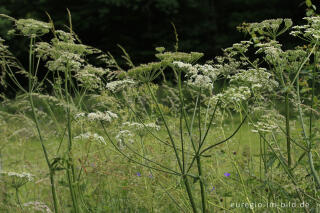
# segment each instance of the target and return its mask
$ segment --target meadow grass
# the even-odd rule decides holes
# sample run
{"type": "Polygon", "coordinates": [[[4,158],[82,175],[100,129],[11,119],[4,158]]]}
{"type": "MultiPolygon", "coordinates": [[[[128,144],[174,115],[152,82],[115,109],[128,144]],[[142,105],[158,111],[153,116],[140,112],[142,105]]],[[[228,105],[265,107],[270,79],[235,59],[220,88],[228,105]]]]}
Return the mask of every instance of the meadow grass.
{"type": "MultiPolygon", "coordinates": [[[[130,162],[118,153],[110,143],[103,145],[90,141],[77,141],[74,145],[73,157],[78,163],[77,171],[82,169],[83,176],[80,185],[83,191],[83,203],[93,212],[187,212],[191,210],[179,178],[166,175],[160,172],[152,171],[130,162]],[[172,198],[180,207],[173,204],[172,198]]],[[[251,127],[246,124],[230,142],[220,145],[210,152],[212,156],[204,158],[205,174],[208,180],[206,188],[208,195],[208,211],[222,211],[221,208],[229,209],[235,197],[244,196],[238,191],[241,186],[238,179],[238,175],[234,166],[235,160],[240,168],[244,179],[248,179],[250,175],[259,176],[260,147],[258,134],[251,132],[251,127]],[[225,177],[225,173],[230,173],[229,177],[225,177]]],[[[42,155],[39,142],[34,135],[26,139],[22,133],[11,138],[2,150],[2,169],[6,171],[27,171],[36,176],[35,181],[24,185],[20,191],[20,196],[23,203],[40,200],[45,203],[49,204],[51,199],[48,186],[49,180],[45,162],[42,155]]],[[[171,164],[175,157],[171,155],[151,137],[145,137],[145,148],[155,161],[171,164]]],[[[64,212],[71,212],[70,199],[64,173],[57,171],[57,192],[59,196],[59,202],[64,212]]],[[[224,138],[232,132],[239,122],[239,118],[232,118],[222,127],[214,127],[208,138],[208,144],[214,143],[224,138]]],[[[55,137],[50,136],[46,141],[48,153],[54,153],[58,148],[60,141],[55,137]]],[[[2,203],[2,211],[17,212],[21,211],[15,204],[14,200],[8,199],[10,203],[2,203]]],[[[13,190],[2,191],[2,198],[14,196],[14,191],[13,190]]],[[[170,118],[171,128],[175,129],[178,121],[174,118],[170,118]]],[[[18,126],[9,122],[7,127],[13,130],[20,128],[24,125],[18,126]]],[[[159,137],[166,138],[166,131],[162,130],[158,133],[159,137]]],[[[135,142],[133,145],[137,150],[141,150],[139,143],[135,142]]],[[[249,193],[255,190],[253,186],[247,185],[249,193]]],[[[235,211],[245,212],[249,209],[239,209],[235,211]]],[[[66,146],[65,141],[61,146],[66,146]]]]}

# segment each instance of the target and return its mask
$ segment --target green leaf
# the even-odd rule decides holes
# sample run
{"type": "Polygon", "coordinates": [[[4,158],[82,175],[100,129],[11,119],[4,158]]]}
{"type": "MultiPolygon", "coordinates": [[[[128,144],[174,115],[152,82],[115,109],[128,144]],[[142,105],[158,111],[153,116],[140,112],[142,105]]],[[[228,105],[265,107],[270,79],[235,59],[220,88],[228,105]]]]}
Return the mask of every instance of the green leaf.
{"type": "Polygon", "coordinates": [[[306,0],[306,3],[307,7],[311,7],[312,5],[312,1],[310,0],[306,0]]]}

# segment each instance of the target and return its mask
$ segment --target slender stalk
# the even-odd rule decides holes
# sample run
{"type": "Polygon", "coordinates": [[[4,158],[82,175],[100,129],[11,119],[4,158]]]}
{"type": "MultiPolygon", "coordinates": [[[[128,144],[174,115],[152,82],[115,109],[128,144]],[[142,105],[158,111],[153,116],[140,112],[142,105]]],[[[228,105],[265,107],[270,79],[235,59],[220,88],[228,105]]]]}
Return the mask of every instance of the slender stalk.
{"type": "Polygon", "coordinates": [[[75,213],[79,212],[78,208],[77,199],[75,191],[74,184],[76,182],[72,155],[72,134],[71,123],[70,104],[70,96],[69,92],[68,85],[69,78],[71,78],[68,64],[67,65],[67,69],[65,72],[65,90],[67,102],[67,121],[68,141],[68,152],[67,171],[67,175],[69,188],[71,195],[73,207],[75,213]]]}
{"type": "Polygon", "coordinates": [[[192,193],[189,182],[186,175],[183,175],[183,180],[185,184],[187,193],[189,198],[190,203],[194,213],[197,213],[198,212],[194,201],[192,193]]]}
{"type": "Polygon", "coordinates": [[[185,159],[184,146],[183,127],[183,121],[182,108],[180,111],[180,120],[179,125],[180,123],[179,129],[180,127],[180,133],[181,147],[182,163],[182,173],[185,173],[185,159]]]}
{"type": "Polygon", "coordinates": [[[22,211],[23,211],[23,206],[22,208],[21,202],[19,197],[19,193],[18,188],[15,188],[15,190],[16,194],[15,192],[16,196],[17,202],[22,211]]]}
{"type": "Polygon", "coordinates": [[[206,199],[206,195],[204,181],[202,169],[201,163],[200,156],[197,156],[197,166],[199,178],[199,182],[201,193],[202,208],[202,212],[205,213],[206,213],[206,204],[207,200],[206,199]]]}
{"type": "Polygon", "coordinates": [[[285,115],[286,129],[286,133],[287,149],[287,156],[288,166],[290,169],[291,165],[291,150],[290,133],[290,123],[289,118],[290,120],[289,97],[289,93],[290,92],[286,91],[285,98],[285,115]]]}
{"type": "Polygon", "coordinates": [[[152,97],[152,98],[156,104],[158,110],[160,114],[165,126],[171,142],[172,147],[173,147],[178,164],[181,171],[182,171],[182,165],[178,152],[176,145],[170,130],[167,123],[166,119],[164,117],[162,110],[161,110],[157,100],[152,91],[150,87],[149,83],[147,83],[147,86],[150,93],[152,97]]]}
{"type": "Polygon", "coordinates": [[[318,173],[315,168],[314,165],[312,153],[312,142],[308,136],[307,138],[306,130],[303,119],[301,105],[300,107],[301,102],[300,99],[299,82],[297,78],[297,90],[298,102],[298,106],[299,116],[302,127],[302,131],[304,136],[304,140],[306,140],[308,145],[308,156],[309,164],[311,171],[311,172],[318,187],[319,190],[320,188],[320,179],[318,173]]]}
{"type": "Polygon", "coordinates": [[[33,54],[32,49],[34,41],[34,39],[32,36],[30,40],[29,59],[29,73],[28,84],[29,90],[28,94],[29,96],[29,100],[31,107],[34,120],[42,148],[44,155],[49,171],[50,180],[51,186],[51,190],[53,201],[55,213],[59,213],[58,205],[58,201],[57,197],[56,192],[54,177],[54,171],[51,165],[48,155],[46,147],[45,147],[43,138],[41,132],[39,123],[38,118],[35,111],[35,107],[33,102],[32,91],[33,86],[31,76],[32,78],[32,68],[33,70],[32,62],[33,54]]]}
{"type": "Polygon", "coordinates": [[[316,75],[317,67],[317,51],[315,51],[314,58],[314,67],[312,73],[312,91],[310,107],[309,125],[309,137],[311,141],[312,135],[312,126],[313,112],[313,108],[315,92],[316,75]]]}
{"type": "MultiPolygon", "coordinates": [[[[199,178],[199,184],[201,192],[202,210],[203,213],[207,212],[206,211],[206,194],[205,190],[204,179],[202,170],[201,159],[199,155],[196,155],[197,165],[198,172],[199,178]]],[[[199,95],[198,113],[198,117],[199,139],[199,143],[198,150],[200,150],[202,141],[202,134],[201,123],[201,87],[199,90],[199,95]]]]}

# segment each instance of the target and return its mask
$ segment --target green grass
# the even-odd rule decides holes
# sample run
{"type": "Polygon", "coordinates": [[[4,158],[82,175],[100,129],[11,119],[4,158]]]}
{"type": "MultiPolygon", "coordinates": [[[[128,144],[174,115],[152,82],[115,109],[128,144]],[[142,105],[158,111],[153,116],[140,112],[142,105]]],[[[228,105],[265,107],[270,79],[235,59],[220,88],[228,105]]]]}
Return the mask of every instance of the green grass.
{"type": "MultiPolygon", "coordinates": [[[[83,193],[82,198],[82,206],[89,209],[93,212],[178,212],[182,211],[173,203],[177,202],[185,212],[190,211],[186,195],[178,177],[153,171],[151,178],[149,169],[131,163],[117,152],[107,140],[107,145],[98,144],[93,141],[75,141],[74,146],[74,155],[77,171],[82,170],[83,177],[80,182],[80,187],[83,193]],[[141,172],[141,178],[136,174],[141,172]],[[172,201],[169,195],[176,201],[172,201]]],[[[235,189],[240,187],[236,177],[236,173],[229,155],[231,155],[238,161],[240,166],[247,169],[258,161],[259,145],[257,134],[252,133],[249,126],[245,125],[231,141],[217,147],[208,153],[211,157],[204,158],[205,175],[208,181],[206,187],[209,202],[228,208],[233,196],[239,194],[235,189]],[[225,172],[231,173],[230,177],[224,177],[225,172]],[[212,187],[216,189],[211,191],[212,187]]],[[[2,148],[2,167],[4,171],[25,171],[35,175],[35,182],[27,183],[20,191],[22,203],[33,201],[42,201],[51,207],[51,199],[48,174],[40,144],[34,133],[30,138],[25,138],[22,133],[12,137],[2,148]]],[[[167,147],[161,146],[151,137],[144,138],[147,155],[156,161],[175,168],[172,150],[167,147]]],[[[57,179],[58,184],[57,193],[59,197],[59,202],[64,212],[71,212],[70,200],[64,171],[57,171],[57,179]]],[[[236,127],[237,121],[231,123],[223,127],[223,132],[220,127],[214,127],[207,140],[207,144],[213,144],[230,134],[236,127]]],[[[10,203],[1,203],[2,209],[11,212],[20,211],[16,207],[13,190],[4,191],[4,185],[2,185],[2,196],[7,193],[10,198],[10,203]]],[[[60,142],[51,132],[49,137],[45,140],[50,158],[54,157],[60,142]]],[[[160,138],[167,138],[166,133],[163,128],[158,134],[160,138]]],[[[12,130],[20,127],[8,122],[7,127],[12,130]]],[[[137,139],[133,146],[138,150],[142,150],[137,139]]],[[[62,141],[61,150],[65,150],[66,141],[62,141]]],[[[210,204],[209,209],[213,211],[216,207],[210,204]]],[[[176,125],[169,126],[176,132],[176,125]]],[[[258,168],[254,167],[252,173],[256,173],[258,168]]],[[[116,127],[111,127],[109,131],[115,131],[116,127]]],[[[31,127],[28,131],[36,131],[31,127]]],[[[170,121],[176,121],[173,117],[170,121]]],[[[197,196],[196,200],[201,199],[197,196]]]]}

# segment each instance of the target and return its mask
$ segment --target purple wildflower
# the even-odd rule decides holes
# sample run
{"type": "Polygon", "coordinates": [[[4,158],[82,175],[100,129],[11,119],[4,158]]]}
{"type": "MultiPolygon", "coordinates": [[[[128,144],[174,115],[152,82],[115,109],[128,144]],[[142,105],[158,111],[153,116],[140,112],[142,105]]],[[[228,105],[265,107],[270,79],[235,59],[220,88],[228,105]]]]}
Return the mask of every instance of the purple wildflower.
{"type": "Polygon", "coordinates": [[[231,176],[230,175],[230,173],[227,172],[223,174],[226,176],[227,177],[231,176]]]}
{"type": "Polygon", "coordinates": [[[138,177],[141,177],[141,173],[139,172],[136,173],[138,177]]]}
{"type": "Polygon", "coordinates": [[[215,189],[214,185],[210,191],[211,192],[213,192],[215,189]]]}

